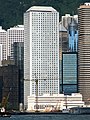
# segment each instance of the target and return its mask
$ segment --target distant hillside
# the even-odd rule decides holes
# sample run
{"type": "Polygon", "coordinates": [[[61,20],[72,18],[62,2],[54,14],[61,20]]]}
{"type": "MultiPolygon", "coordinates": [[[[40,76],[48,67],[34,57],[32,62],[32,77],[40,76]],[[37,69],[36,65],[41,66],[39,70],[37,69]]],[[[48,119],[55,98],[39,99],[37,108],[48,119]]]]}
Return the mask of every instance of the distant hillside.
{"type": "Polygon", "coordinates": [[[23,24],[23,13],[30,7],[36,5],[50,6],[54,7],[58,12],[59,10],[60,16],[65,14],[68,13],[72,14],[72,13],[76,14],[77,13],[77,9],[81,3],[88,2],[90,1],[90,0],[0,0],[0,26],[4,26],[2,27],[6,29],[12,26],[14,26],[18,24],[23,24]]]}

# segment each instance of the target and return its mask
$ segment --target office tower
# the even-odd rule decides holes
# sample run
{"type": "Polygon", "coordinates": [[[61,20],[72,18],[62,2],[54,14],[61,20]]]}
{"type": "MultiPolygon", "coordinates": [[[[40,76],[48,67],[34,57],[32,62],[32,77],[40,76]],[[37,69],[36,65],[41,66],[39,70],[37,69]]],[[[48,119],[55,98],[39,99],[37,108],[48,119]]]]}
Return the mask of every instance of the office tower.
{"type": "Polygon", "coordinates": [[[14,55],[15,65],[18,66],[19,76],[19,103],[23,103],[24,97],[24,91],[23,93],[24,89],[24,42],[14,42],[13,46],[14,50],[14,55]]]}
{"type": "Polygon", "coordinates": [[[71,20],[71,22],[68,26],[68,32],[69,46],[69,51],[73,52],[77,51],[77,47],[78,37],[78,26],[73,17],[71,20]]]}
{"type": "Polygon", "coordinates": [[[79,34],[78,47],[78,71],[79,75],[78,76],[78,90],[83,96],[83,100],[86,101],[89,99],[90,99],[90,3],[86,3],[82,5],[80,5],[80,7],[78,9],[79,22],[78,25],[79,34]]]}
{"type": "Polygon", "coordinates": [[[0,25],[0,43],[2,46],[2,48],[1,48],[3,52],[2,53],[2,59],[7,59],[7,32],[3,29],[2,28],[0,25]]]}
{"type": "Polygon", "coordinates": [[[22,25],[18,25],[14,27],[7,30],[7,37],[8,43],[7,47],[8,51],[8,57],[11,59],[13,59],[13,43],[16,42],[24,42],[24,26],[22,25]]]}
{"type": "Polygon", "coordinates": [[[61,88],[63,93],[66,94],[77,93],[77,77],[78,79],[77,74],[78,74],[77,69],[77,53],[75,52],[63,52],[62,55],[62,81],[61,88]]]}
{"type": "Polygon", "coordinates": [[[55,9],[51,7],[37,6],[33,6],[25,12],[24,17],[25,36],[24,41],[24,75],[25,79],[24,88],[24,104],[26,107],[27,101],[27,96],[29,96],[36,93],[36,89],[35,84],[36,86],[35,79],[38,79],[38,95],[42,95],[45,93],[54,94],[58,94],[59,92],[59,14],[55,9]]]}

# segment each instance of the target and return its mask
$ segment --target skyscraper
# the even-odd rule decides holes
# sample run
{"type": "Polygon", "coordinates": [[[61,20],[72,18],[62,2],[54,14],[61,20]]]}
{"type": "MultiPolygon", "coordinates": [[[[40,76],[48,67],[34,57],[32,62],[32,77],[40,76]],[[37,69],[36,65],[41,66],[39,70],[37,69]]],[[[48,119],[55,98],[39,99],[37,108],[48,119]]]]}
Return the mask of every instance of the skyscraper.
{"type": "Polygon", "coordinates": [[[7,30],[7,37],[8,43],[7,47],[8,51],[8,57],[11,59],[13,59],[14,55],[13,57],[13,43],[16,42],[24,42],[24,26],[22,25],[18,25],[14,27],[7,30]]]}
{"type": "Polygon", "coordinates": [[[19,103],[23,103],[24,97],[23,99],[24,95],[24,92],[23,94],[24,90],[24,42],[14,42],[13,46],[14,50],[14,57],[15,65],[18,66],[19,76],[19,103]]]}
{"type": "Polygon", "coordinates": [[[78,13],[79,21],[78,26],[79,34],[78,49],[78,73],[79,71],[78,80],[78,90],[83,96],[83,98],[86,102],[89,98],[90,100],[90,3],[85,3],[84,5],[80,5],[80,7],[78,9],[78,13]]]}
{"type": "Polygon", "coordinates": [[[38,93],[39,95],[43,95],[45,93],[54,94],[58,94],[59,92],[59,14],[55,9],[51,7],[38,6],[34,6],[29,9],[28,9],[24,15],[25,38],[24,39],[24,75],[25,79],[24,88],[24,105],[26,105],[27,97],[33,94],[35,94],[36,88],[34,79],[38,79],[38,93]],[[36,75],[36,78],[35,77],[36,75]]]}

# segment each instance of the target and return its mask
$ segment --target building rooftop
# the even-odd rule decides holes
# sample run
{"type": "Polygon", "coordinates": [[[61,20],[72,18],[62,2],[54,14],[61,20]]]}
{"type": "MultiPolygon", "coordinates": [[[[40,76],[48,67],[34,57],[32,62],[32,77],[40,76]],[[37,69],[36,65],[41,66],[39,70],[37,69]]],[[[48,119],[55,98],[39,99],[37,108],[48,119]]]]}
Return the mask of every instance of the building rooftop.
{"type": "Polygon", "coordinates": [[[43,6],[33,6],[29,8],[26,12],[33,11],[41,12],[39,11],[43,12],[47,11],[50,12],[56,12],[56,11],[53,7],[43,6]]]}
{"type": "Polygon", "coordinates": [[[1,25],[0,27],[0,32],[6,32],[4,29],[3,30],[1,25]]]}
{"type": "Polygon", "coordinates": [[[90,8],[90,3],[84,3],[82,6],[81,4],[79,8],[90,8]]]}
{"type": "Polygon", "coordinates": [[[21,29],[22,30],[23,29],[24,31],[24,25],[19,25],[12,27],[9,29],[7,30],[17,30],[21,29]]]}

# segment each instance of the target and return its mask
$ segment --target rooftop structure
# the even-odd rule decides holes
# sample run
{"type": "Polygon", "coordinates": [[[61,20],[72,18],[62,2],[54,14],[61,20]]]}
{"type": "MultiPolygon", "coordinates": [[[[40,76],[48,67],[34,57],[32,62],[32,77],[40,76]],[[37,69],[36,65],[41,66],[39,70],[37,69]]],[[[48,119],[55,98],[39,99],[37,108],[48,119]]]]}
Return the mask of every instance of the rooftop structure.
{"type": "Polygon", "coordinates": [[[53,7],[43,6],[34,6],[30,8],[25,12],[33,11],[31,12],[56,12],[56,11],[53,7]]]}

